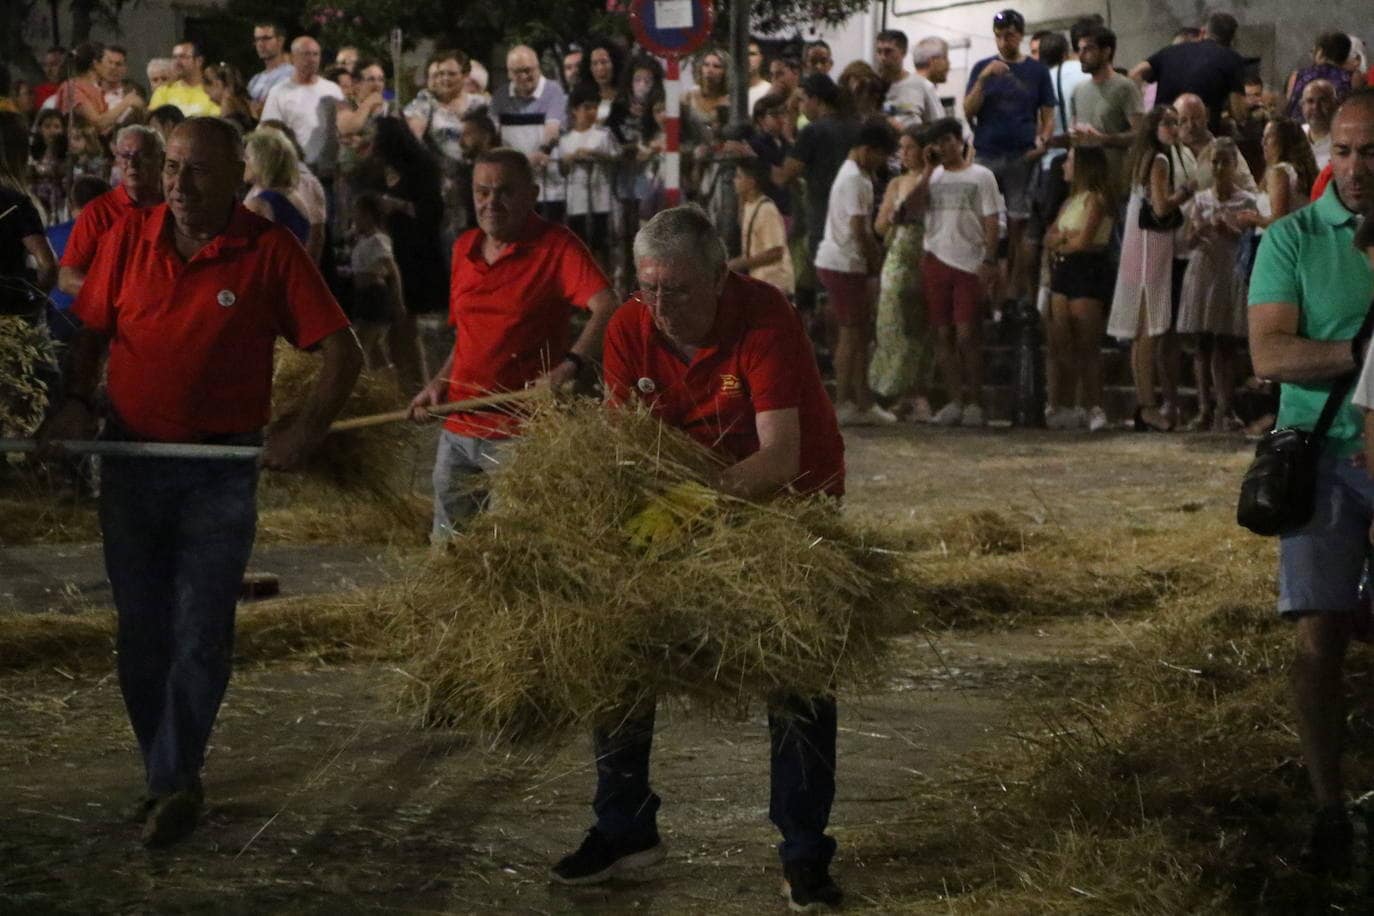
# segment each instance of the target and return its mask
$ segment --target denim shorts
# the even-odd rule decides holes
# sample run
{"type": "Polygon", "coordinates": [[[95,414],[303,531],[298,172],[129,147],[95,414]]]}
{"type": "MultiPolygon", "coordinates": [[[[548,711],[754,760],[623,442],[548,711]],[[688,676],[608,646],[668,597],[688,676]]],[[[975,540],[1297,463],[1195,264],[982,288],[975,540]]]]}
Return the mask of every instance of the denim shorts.
{"type": "Polygon", "coordinates": [[[1374,485],[1359,456],[1340,459],[1324,456],[1319,461],[1313,517],[1303,527],[1281,537],[1279,551],[1280,560],[1278,612],[1282,615],[1322,612],[1350,613],[1361,609],[1359,597],[1360,584],[1370,547],[1369,531],[1374,512],[1374,485]]]}

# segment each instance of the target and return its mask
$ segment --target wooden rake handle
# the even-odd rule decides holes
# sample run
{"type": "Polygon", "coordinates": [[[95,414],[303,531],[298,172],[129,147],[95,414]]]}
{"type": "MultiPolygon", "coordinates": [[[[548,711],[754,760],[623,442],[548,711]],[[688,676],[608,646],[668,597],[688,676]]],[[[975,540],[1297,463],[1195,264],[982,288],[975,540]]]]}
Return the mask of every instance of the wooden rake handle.
{"type": "MultiPolygon", "coordinates": [[[[544,388],[528,388],[515,391],[505,392],[440,404],[427,409],[431,415],[442,415],[515,403],[549,396],[544,388]]],[[[400,410],[350,418],[333,423],[330,427],[331,432],[346,431],[408,420],[411,414],[409,408],[400,410]]]]}

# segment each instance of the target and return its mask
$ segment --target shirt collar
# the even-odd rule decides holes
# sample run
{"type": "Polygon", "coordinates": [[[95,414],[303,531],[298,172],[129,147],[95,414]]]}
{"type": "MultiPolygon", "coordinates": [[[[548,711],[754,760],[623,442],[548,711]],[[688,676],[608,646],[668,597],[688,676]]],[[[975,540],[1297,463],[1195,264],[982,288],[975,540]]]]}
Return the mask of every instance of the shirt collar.
{"type": "MultiPolygon", "coordinates": [[[[269,222],[236,203],[229,222],[224,231],[214,238],[194,256],[195,261],[214,257],[227,250],[242,248],[248,245],[251,239],[263,232],[264,224],[271,226],[269,222]]],[[[174,218],[167,203],[163,202],[152,208],[144,229],[144,239],[156,245],[165,245],[175,253],[175,246],[172,241],[174,218]]]]}
{"type": "Polygon", "coordinates": [[[1337,193],[1335,181],[1331,180],[1324,192],[1314,205],[1317,216],[1324,222],[1334,227],[1339,227],[1349,225],[1353,226],[1358,221],[1358,215],[1348,210],[1341,201],[1337,193]]]}
{"type": "MultiPolygon", "coordinates": [[[[509,247],[497,261],[510,256],[515,252],[532,246],[543,234],[549,223],[532,210],[518,238],[508,243],[509,247]]],[[[480,250],[486,237],[485,232],[479,228],[472,232],[463,255],[471,261],[487,264],[480,250]]]]}

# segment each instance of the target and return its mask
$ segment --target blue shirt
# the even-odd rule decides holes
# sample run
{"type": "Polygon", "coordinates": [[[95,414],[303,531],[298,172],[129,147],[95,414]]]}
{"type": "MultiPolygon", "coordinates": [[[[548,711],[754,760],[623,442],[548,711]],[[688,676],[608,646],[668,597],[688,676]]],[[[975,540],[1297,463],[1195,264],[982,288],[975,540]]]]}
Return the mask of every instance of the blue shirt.
{"type": "MultiPolygon", "coordinates": [[[[67,246],[73,228],[75,224],[75,219],[49,227],[45,232],[46,236],[59,262],[67,246]]],[[[59,311],[66,311],[74,301],[74,297],[63,292],[56,285],[48,294],[54,308],[59,311]]]]}
{"type": "MultiPolygon", "coordinates": [[[[977,115],[971,119],[974,127],[974,144],[978,155],[1005,156],[1025,153],[1034,146],[1040,108],[1054,108],[1057,101],[1049,69],[1036,60],[1026,58],[1014,63],[1005,62],[1010,72],[987,80],[983,88],[983,104],[977,115]]],[[[990,57],[978,62],[971,71],[966,93],[971,90],[983,69],[997,57],[990,57]]]]}

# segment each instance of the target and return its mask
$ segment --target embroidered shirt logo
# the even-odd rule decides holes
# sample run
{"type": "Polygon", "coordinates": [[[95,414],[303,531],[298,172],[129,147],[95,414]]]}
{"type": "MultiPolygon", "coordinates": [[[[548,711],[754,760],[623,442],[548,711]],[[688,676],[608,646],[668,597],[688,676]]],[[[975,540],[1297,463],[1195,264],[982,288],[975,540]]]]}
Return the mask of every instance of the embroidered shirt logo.
{"type": "Polygon", "coordinates": [[[228,308],[234,305],[236,301],[236,296],[230,289],[223,289],[217,294],[216,301],[221,307],[228,308]]]}
{"type": "Polygon", "coordinates": [[[654,381],[647,377],[641,377],[637,383],[637,387],[640,392],[644,394],[653,394],[656,390],[656,385],[654,381]]]}
{"type": "Polygon", "coordinates": [[[738,376],[729,373],[720,375],[720,387],[719,391],[722,396],[733,397],[743,396],[743,386],[738,376]]]}

